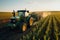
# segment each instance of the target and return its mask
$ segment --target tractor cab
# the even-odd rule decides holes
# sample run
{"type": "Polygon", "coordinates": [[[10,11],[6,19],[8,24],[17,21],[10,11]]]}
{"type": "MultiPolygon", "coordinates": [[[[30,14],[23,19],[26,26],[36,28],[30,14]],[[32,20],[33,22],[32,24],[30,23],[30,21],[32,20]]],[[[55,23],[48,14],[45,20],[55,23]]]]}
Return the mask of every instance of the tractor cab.
{"type": "Polygon", "coordinates": [[[16,16],[15,17],[15,12],[14,9],[12,13],[13,15],[11,18],[11,23],[16,23],[16,21],[20,19],[21,17],[21,19],[27,17],[29,14],[29,10],[19,10],[17,11],[18,15],[16,16]]]}
{"type": "Polygon", "coordinates": [[[18,10],[17,12],[19,17],[20,16],[26,17],[26,14],[28,17],[29,11],[30,10],[18,10]]]}

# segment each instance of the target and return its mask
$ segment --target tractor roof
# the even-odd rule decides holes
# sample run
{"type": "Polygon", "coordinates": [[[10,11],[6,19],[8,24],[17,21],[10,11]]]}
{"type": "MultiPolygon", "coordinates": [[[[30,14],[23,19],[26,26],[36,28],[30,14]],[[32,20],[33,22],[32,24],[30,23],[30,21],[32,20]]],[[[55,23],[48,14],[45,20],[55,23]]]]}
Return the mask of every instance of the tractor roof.
{"type": "Polygon", "coordinates": [[[29,10],[19,10],[16,12],[29,12],[29,10]]]}

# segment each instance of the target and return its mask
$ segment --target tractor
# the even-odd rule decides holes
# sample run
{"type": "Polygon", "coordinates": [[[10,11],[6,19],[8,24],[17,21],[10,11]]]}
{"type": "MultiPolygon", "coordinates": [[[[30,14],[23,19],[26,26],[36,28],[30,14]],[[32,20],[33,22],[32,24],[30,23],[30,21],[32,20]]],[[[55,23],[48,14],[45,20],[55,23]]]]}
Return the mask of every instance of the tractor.
{"type": "Polygon", "coordinates": [[[32,26],[34,21],[32,20],[34,20],[32,16],[29,14],[29,10],[19,10],[17,11],[18,15],[19,16],[15,16],[16,11],[15,13],[14,9],[12,13],[13,15],[10,19],[10,23],[9,21],[8,26],[12,29],[19,30],[20,32],[24,32],[32,26]]]}

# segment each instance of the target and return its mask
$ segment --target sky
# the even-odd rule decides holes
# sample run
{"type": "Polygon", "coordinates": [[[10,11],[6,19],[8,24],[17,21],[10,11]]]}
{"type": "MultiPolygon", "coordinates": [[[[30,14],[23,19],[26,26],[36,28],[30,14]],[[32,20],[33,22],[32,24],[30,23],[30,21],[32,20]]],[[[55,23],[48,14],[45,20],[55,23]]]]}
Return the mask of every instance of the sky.
{"type": "Polygon", "coordinates": [[[0,12],[3,11],[11,11],[15,10],[15,11],[19,10],[24,9],[26,8],[27,10],[34,11],[60,11],[60,0],[0,0],[0,12]]]}

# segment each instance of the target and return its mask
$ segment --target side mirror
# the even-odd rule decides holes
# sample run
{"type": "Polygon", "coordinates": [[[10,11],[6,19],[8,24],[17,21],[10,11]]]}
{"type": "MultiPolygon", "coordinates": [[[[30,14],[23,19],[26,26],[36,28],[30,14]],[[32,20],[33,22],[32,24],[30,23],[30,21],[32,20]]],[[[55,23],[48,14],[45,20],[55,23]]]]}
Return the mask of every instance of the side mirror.
{"type": "Polygon", "coordinates": [[[26,12],[29,13],[29,11],[26,12]]]}

